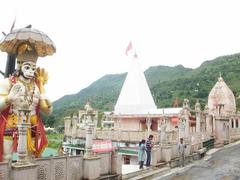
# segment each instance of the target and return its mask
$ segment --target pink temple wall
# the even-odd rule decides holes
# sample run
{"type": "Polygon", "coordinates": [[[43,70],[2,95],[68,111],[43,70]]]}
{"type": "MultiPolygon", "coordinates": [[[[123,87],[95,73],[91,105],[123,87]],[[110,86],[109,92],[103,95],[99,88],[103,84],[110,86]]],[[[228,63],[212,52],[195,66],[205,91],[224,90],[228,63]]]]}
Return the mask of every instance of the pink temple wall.
{"type": "Polygon", "coordinates": [[[140,127],[141,129],[140,123],[140,119],[126,118],[120,120],[120,125],[121,123],[120,128],[121,130],[125,130],[130,131],[128,130],[133,131],[137,131],[141,130],[140,127]]]}

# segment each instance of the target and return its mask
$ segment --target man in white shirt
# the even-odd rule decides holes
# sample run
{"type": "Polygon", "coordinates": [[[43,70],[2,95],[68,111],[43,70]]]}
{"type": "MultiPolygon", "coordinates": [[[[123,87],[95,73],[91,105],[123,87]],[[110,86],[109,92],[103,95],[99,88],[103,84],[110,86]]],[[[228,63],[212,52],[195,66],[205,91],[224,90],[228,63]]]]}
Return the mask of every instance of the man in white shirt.
{"type": "Polygon", "coordinates": [[[183,142],[183,138],[180,138],[180,142],[178,143],[177,148],[180,158],[180,166],[184,167],[185,155],[185,150],[186,146],[183,142]]]}

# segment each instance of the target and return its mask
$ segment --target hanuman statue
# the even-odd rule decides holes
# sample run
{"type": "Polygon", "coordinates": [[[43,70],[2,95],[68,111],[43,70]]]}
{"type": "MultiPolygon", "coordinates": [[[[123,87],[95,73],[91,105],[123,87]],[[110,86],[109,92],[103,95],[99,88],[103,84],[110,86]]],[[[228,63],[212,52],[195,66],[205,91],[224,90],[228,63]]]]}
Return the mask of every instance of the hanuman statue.
{"type": "Polygon", "coordinates": [[[47,81],[47,73],[42,69],[36,68],[36,64],[38,56],[35,50],[31,45],[27,43],[23,43],[18,47],[17,52],[17,68],[13,75],[5,79],[0,82],[0,161],[12,159],[12,153],[17,150],[18,140],[18,131],[17,127],[19,114],[19,109],[28,109],[29,113],[27,119],[31,126],[31,127],[27,129],[27,147],[28,155],[31,156],[39,157],[47,145],[47,141],[44,129],[44,126],[40,117],[40,111],[47,115],[49,115],[52,111],[52,106],[50,101],[46,97],[44,90],[44,85],[47,81]]]}

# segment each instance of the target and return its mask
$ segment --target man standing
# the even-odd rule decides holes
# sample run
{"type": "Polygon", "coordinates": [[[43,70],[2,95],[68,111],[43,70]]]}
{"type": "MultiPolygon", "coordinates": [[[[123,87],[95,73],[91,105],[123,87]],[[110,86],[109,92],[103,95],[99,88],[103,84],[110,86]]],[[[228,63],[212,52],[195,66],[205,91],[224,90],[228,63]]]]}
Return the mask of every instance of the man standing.
{"type": "Polygon", "coordinates": [[[153,137],[153,135],[149,135],[149,137],[147,141],[146,142],[146,149],[147,157],[146,166],[149,167],[150,167],[151,159],[151,152],[153,145],[153,141],[152,143],[153,137]]]}
{"type": "Polygon", "coordinates": [[[184,167],[185,155],[185,150],[186,146],[183,142],[183,138],[180,138],[180,142],[177,147],[180,158],[180,166],[183,167],[184,167]]]}

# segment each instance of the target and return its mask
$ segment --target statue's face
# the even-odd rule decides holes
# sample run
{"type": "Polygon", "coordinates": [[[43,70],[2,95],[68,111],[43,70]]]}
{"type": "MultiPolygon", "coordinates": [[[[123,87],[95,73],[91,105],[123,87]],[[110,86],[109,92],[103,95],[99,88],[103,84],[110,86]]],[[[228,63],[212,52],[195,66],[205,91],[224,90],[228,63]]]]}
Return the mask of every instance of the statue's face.
{"type": "Polygon", "coordinates": [[[24,78],[28,79],[32,79],[34,78],[34,74],[36,70],[36,63],[32,62],[23,62],[23,63],[21,67],[22,74],[24,77],[24,78]]]}

